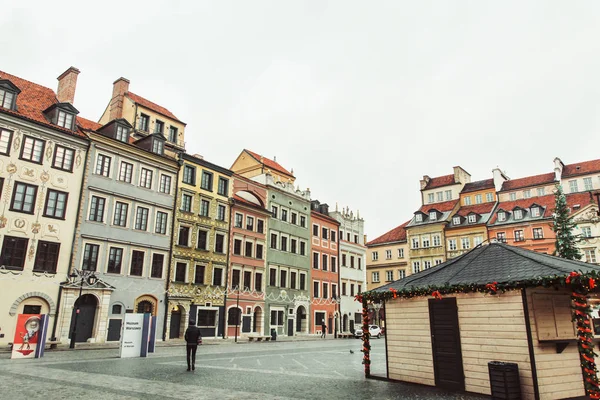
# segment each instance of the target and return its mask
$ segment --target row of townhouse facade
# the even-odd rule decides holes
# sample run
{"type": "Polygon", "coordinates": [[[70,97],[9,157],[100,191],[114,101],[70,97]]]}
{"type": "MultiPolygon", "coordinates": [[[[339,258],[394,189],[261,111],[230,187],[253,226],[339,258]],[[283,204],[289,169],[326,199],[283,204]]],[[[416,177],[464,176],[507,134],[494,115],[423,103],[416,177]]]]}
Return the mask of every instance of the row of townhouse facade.
{"type": "Polygon", "coordinates": [[[360,305],[352,300],[366,285],[364,221],[349,210],[330,212],[327,205],[312,199],[310,191],[297,188],[294,175],[275,161],[244,149],[230,168],[225,168],[185,151],[185,124],[167,109],[131,92],[127,78],[115,80],[111,98],[98,123],[81,117],[73,102],[79,70],[72,67],[59,76],[57,92],[0,70],[0,299],[3,311],[0,318],[0,345],[12,342],[17,314],[50,314],[51,338],[59,342],[111,342],[120,340],[123,319],[126,313],[150,313],[158,318],[157,337],[165,340],[182,338],[187,325],[193,321],[206,337],[237,337],[253,334],[268,335],[274,332],[280,335],[318,334],[323,322],[331,333],[352,330],[360,317],[360,305]]]}
{"type": "Polygon", "coordinates": [[[600,230],[598,212],[598,195],[600,188],[600,160],[595,160],[565,164],[558,158],[554,158],[552,172],[511,180],[498,168],[492,169],[492,178],[471,183],[471,175],[460,167],[454,167],[453,174],[431,178],[425,175],[420,182],[422,206],[413,214],[411,219],[367,243],[368,250],[367,287],[373,289],[393,281],[435,266],[445,261],[459,256],[484,243],[495,240],[551,255],[555,249],[555,234],[552,229],[556,186],[561,185],[565,193],[570,212],[577,225],[576,232],[580,237],[578,244],[584,261],[597,264],[600,248],[600,230]]]}

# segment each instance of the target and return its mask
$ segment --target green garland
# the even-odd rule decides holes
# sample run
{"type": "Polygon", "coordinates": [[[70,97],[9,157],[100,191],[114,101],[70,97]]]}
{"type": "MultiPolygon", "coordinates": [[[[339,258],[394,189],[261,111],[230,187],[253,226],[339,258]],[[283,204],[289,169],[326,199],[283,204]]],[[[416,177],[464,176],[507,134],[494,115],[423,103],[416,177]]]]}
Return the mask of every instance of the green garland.
{"type": "Polygon", "coordinates": [[[399,290],[392,288],[386,291],[373,290],[357,294],[355,300],[361,302],[363,306],[363,363],[365,367],[365,376],[370,377],[370,346],[368,334],[368,318],[367,309],[368,303],[385,301],[400,298],[411,298],[429,296],[439,299],[448,294],[469,293],[478,293],[495,294],[532,287],[559,288],[570,289],[572,293],[573,320],[577,325],[578,346],[585,389],[591,399],[600,399],[600,383],[597,377],[597,367],[595,361],[597,355],[594,351],[593,334],[590,317],[592,310],[588,302],[588,292],[599,292],[595,282],[600,278],[600,271],[580,272],[572,272],[567,276],[561,276],[557,275],[517,281],[495,282],[484,284],[434,285],[421,288],[407,288],[399,290]]]}

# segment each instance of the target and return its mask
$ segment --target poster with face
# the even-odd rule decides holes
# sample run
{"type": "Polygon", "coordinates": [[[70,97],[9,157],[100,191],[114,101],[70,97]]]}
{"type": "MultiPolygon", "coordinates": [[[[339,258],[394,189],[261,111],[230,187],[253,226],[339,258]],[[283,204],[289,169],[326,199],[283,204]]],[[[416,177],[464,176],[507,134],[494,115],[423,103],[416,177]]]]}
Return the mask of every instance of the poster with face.
{"type": "Polygon", "coordinates": [[[15,359],[26,358],[34,358],[36,349],[39,341],[39,333],[41,325],[41,314],[19,314],[17,318],[17,325],[15,330],[15,334],[13,342],[13,349],[11,358],[15,359]]]}

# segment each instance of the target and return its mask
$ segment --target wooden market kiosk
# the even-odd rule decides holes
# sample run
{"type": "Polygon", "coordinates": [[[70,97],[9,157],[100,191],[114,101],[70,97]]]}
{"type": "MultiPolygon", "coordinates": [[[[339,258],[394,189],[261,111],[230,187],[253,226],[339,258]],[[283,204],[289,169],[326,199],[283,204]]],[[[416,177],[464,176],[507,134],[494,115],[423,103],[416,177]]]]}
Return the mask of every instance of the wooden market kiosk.
{"type": "MultiPolygon", "coordinates": [[[[491,394],[488,363],[498,361],[518,364],[518,383],[523,399],[556,399],[577,398],[588,394],[592,399],[599,391],[592,345],[593,339],[590,300],[594,295],[596,279],[600,279],[600,267],[582,262],[563,259],[499,243],[479,246],[468,253],[432,268],[357,296],[357,300],[362,301],[365,321],[369,302],[383,302],[386,316],[387,379],[434,386],[457,391],[491,394]]],[[[363,351],[366,376],[370,375],[370,347],[368,335],[364,335],[363,351]]]]}

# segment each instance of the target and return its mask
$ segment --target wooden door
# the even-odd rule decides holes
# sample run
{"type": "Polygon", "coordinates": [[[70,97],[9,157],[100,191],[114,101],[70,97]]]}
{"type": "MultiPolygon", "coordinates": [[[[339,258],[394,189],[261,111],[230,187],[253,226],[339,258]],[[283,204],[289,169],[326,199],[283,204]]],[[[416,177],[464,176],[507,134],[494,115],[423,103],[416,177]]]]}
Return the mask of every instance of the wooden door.
{"type": "Polygon", "coordinates": [[[119,341],[121,336],[121,328],[122,320],[120,319],[109,319],[107,341],[119,341]]]}
{"type": "Polygon", "coordinates": [[[288,336],[293,336],[294,334],[294,320],[292,319],[288,319],[288,336]]]}
{"type": "Polygon", "coordinates": [[[436,386],[452,390],[460,390],[464,391],[465,387],[460,340],[460,336],[456,298],[445,298],[443,299],[430,299],[429,304],[430,324],[435,378],[436,386]]]}
{"type": "Polygon", "coordinates": [[[181,311],[172,311],[171,316],[170,325],[170,329],[169,338],[172,339],[177,339],[179,338],[181,333],[180,329],[181,321],[181,311]]]}
{"type": "Polygon", "coordinates": [[[242,319],[242,333],[246,333],[251,332],[251,316],[243,316],[242,319]]]}

